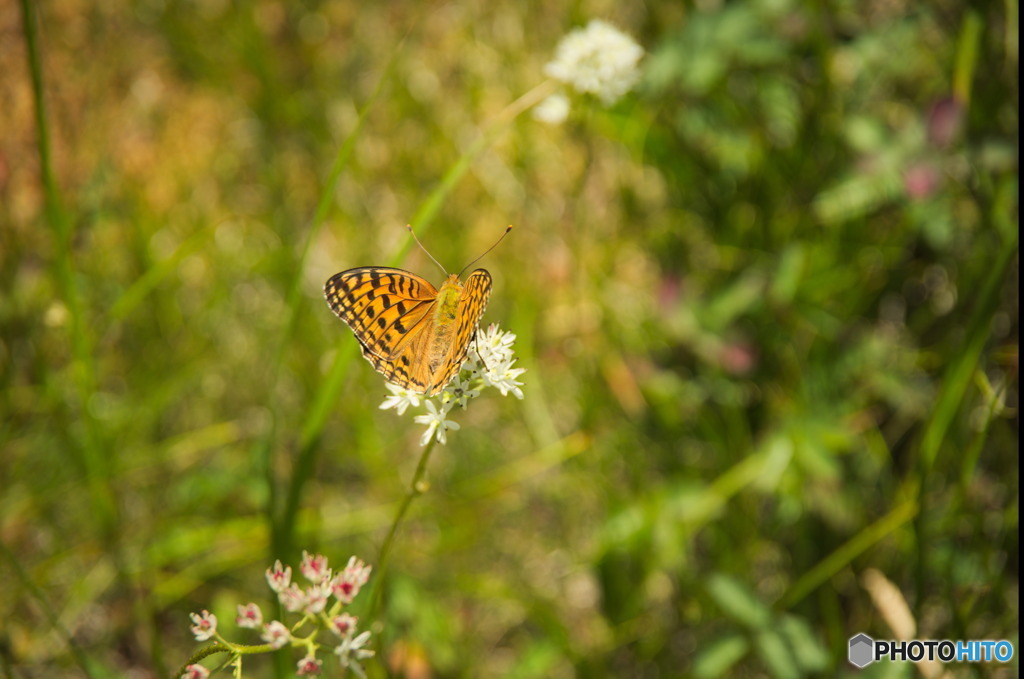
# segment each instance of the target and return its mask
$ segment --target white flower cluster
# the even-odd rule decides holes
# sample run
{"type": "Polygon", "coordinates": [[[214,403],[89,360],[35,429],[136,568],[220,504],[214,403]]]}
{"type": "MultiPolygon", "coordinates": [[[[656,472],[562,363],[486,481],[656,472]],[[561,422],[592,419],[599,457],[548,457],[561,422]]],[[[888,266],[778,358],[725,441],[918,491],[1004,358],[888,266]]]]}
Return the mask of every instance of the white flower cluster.
{"type": "Polygon", "coordinates": [[[501,331],[494,323],[484,332],[478,331],[476,338],[471,344],[469,352],[460,372],[438,395],[431,397],[390,384],[385,385],[391,393],[381,405],[380,410],[393,408],[402,416],[409,406],[418,407],[423,400],[427,412],[414,418],[415,422],[427,425],[427,429],[421,437],[420,444],[425,445],[433,438],[443,445],[447,442],[447,431],[460,429],[459,423],[446,419],[449,413],[456,404],[465,408],[469,401],[479,396],[482,390],[488,387],[496,387],[504,397],[511,393],[519,399],[523,399],[522,384],[517,379],[526,369],[513,367],[516,360],[512,347],[516,338],[516,334],[501,331]]]}
{"type": "MultiPolygon", "coordinates": [[[[638,65],[644,54],[643,48],[630,37],[605,21],[593,20],[584,28],[573,30],[561,40],[556,49],[555,58],[545,66],[545,73],[550,77],[572,87],[578,93],[595,95],[605,106],[610,106],[634,87],[640,76],[638,65]]],[[[535,108],[534,115],[537,119],[551,123],[560,123],[569,113],[568,101],[563,94],[558,93],[550,96],[535,108]]]]}

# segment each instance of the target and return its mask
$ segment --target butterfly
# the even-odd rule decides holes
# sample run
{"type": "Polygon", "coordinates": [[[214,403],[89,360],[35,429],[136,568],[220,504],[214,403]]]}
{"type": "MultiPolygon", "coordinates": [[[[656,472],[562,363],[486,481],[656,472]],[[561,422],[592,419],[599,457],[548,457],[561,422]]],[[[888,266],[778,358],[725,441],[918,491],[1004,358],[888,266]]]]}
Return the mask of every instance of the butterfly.
{"type": "MultiPolygon", "coordinates": [[[[390,383],[429,396],[439,392],[459,373],[490,297],[492,278],[485,269],[476,269],[462,282],[459,274],[450,274],[438,291],[430,282],[416,274],[398,268],[369,266],[351,269],[335,274],[325,283],[325,297],[332,310],[353,332],[361,347],[363,355],[390,383]]],[[[501,237],[483,255],[495,247],[513,227],[509,226],[501,237]]]]}

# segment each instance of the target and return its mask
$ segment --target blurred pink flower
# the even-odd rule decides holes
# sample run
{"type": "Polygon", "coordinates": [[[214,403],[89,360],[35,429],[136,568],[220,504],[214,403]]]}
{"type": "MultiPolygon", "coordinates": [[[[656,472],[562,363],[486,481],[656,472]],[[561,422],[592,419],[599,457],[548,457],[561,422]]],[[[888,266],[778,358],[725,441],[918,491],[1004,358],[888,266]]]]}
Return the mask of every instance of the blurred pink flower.
{"type": "Polygon", "coordinates": [[[910,198],[916,200],[922,200],[933,194],[938,188],[940,181],[939,173],[931,164],[919,163],[904,171],[904,189],[910,198]]]}
{"type": "Polygon", "coordinates": [[[731,343],[724,346],[720,352],[719,359],[723,368],[728,372],[735,375],[744,375],[750,372],[755,366],[757,362],[756,352],[752,346],[745,342],[740,341],[731,343]]]}
{"type": "Polygon", "coordinates": [[[660,280],[657,291],[657,300],[660,308],[663,313],[667,313],[675,311],[682,294],[683,282],[679,276],[674,274],[666,274],[660,280]]]}
{"type": "Polygon", "coordinates": [[[954,97],[950,96],[939,100],[933,104],[928,114],[927,131],[929,142],[942,149],[948,148],[955,140],[963,125],[965,109],[961,102],[954,97]]]}

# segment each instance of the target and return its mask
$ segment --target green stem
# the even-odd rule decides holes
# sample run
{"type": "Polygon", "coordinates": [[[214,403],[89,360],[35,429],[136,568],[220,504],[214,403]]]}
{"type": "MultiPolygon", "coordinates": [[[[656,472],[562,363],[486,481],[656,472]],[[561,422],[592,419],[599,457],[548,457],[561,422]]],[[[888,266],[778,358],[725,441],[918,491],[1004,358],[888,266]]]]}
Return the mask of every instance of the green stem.
{"type": "Polygon", "coordinates": [[[191,656],[171,679],[176,679],[184,674],[188,666],[196,663],[205,658],[218,653],[229,653],[240,656],[268,653],[278,650],[269,644],[249,645],[233,644],[222,639],[219,640],[210,645],[199,650],[191,656]]]}
{"type": "Polygon", "coordinates": [[[848,565],[858,556],[868,549],[893,533],[903,525],[913,519],[918,514],[918,504],[912,499],[895,507],[887,514],[873,524],[865,528],[830,554],[798,579],[779,600],[776,605],[777,610],[787,610],[798,603],[811,592],[848,565]]]}
{"type": "Polygon", "coordinates": [[[21,0],[23,19],[23,30],[31,78],[41,181],[43,188],[46,221],[54,232],[56,247],[54,274],[58,288],[67,307],[70,320],[70,338],[73,359],[70,372],[76,389],[81,418],[84,424],[80,462],[83,467],[94,510],[104,530],[104,537],[110,541],[116,540],[119,532],[116,527],[116,502],[107,481],[110,465],[104,453],[96,423],[88,410],[95,383],[88,324],[84,321],[81,301],[74,280],[71,251],[71,224],[63,205],[53,170],[42,63],[37,42],[36,7],[27,0],[21,0]]]}
{"type": "Polygon", "coordinates": [[[382,598],[384,579],[388,566],[390,554],[399,528],[414,499],[427,491],[429,484],[423,480],[431,453],[436,445],[437,439],[432,437],[422,451],[410,485],[391,525],[388,533],[382,545],[376,567],[376,583],[368,617],[372,620],[376,618],[382,598]]]}

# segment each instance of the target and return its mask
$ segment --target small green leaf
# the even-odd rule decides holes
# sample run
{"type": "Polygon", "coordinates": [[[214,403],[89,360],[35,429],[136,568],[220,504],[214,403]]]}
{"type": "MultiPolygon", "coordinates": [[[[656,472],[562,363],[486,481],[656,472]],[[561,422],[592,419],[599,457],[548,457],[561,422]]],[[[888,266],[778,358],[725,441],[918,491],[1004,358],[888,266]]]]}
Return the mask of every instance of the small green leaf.
{"type": "Polygon", "coordinates": [[[754,629],[762,629],[770,623],[771,615],[768,607],[761,601],[743,584],[731,576],[720,574],[711,576],[706,591],[720,608],[730,617],[744,625],[754,629]]]}
{"type": "Polygon", "coordinates": [[[748,640],[743,635],[735,634],[714,640],[703,649],[694,661],[693,670],[693,675],[699,679],[710,679],[722,676],[749,652],[750,646],[748,640]]]}
{"type": "Polygon", "coordinates": [[[829,655],[817,637],[813,629],[803,618],[793,615],[784,615],[779,622],[779,628],[801,669],[810,673],[819,673],[825,670],[829,662],[829,655]]]}
{"type": "Polygon", "coordinates": [[[775,629],[770,629],[760,632],[755,641],[755,646],[758,654],[765,664],[771,675],[777,679],[798,679],[802,673],[793,655],[782,636],[775,629]]]}

